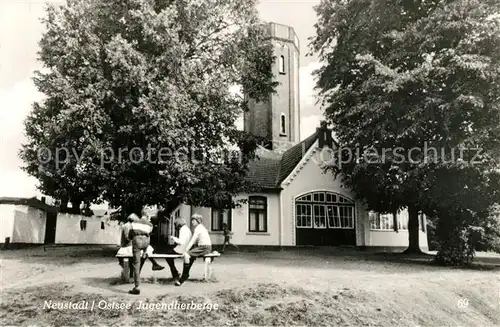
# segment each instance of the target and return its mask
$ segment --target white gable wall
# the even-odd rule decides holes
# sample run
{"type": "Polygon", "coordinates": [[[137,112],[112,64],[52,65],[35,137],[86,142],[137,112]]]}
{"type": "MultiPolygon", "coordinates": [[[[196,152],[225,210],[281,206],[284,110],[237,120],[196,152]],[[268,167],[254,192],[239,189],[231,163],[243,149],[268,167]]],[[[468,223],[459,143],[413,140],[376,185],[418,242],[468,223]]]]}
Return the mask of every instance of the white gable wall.
{"type": "MultiPolygon", "coordinates": [[[[352,193],[346,188],[342,188],[340,177],[335,179],[332,173],[325,174],[320,166],[322,159],[327,160],[328,156],[317,148],[318,142],[316,141],[314,145],[308,150],[305,156],[288,178],[282,183],[283,190],[281,193],[283,204],[283,246],[291,246],[296,244],[295,239],[295,198],[303,194],[315,191],[327,191],[334,192],[354,200],[352,193]]],[[[364,245],[364,217],[368,215],[361,204],[356,202],[355,207],[356,213],[356,239],[357,245],[364,245]]]]}

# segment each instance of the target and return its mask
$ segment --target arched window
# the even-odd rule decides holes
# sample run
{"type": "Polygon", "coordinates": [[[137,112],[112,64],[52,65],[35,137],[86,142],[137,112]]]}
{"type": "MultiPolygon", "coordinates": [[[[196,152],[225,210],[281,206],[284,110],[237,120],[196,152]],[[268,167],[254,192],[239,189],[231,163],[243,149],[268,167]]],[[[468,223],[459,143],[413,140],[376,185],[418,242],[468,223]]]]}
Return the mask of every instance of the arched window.
{"type": "Polygon", "coordinates": [[[285,59],[283,55],[282,54],[279,58],[279,73],[284,74],[285,74],[285,59]]]}
{"type": "Polygon", "coordinates": [[[283,112],[280,117],[280,132],[282,135],[286,135],[286,116],[283,112]]]}
{"type": "Polygon", "coordinates": [[[330,192],[312,192],[301,196],[296,199],[296,224],[297,228],[350,229],[354,229],[354,201],[336,193],[330,192]]]}

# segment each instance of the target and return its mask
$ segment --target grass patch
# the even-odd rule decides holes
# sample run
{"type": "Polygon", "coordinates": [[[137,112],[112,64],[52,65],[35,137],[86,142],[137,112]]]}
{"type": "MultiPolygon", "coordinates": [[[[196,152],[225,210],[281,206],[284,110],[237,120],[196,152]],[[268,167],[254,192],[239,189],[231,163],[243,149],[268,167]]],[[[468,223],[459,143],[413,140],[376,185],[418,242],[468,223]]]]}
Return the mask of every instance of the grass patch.
{"type": "MultiPolygon", "coordinates": [[[[294,286],[284,286],[273,283],[262,283],[254,286],[222,290],[198,296],[184,295],[164,295],[149,299],[126,299],[73,292],[72,286],[61,284],[55,284],[42,287],[11,290],[2,295],[0,325],[40,325],[63,326],[98,325],[173,325],[206,325],[245,326],[249,325],[294,326],[345,326],[349,325],[364,326],[453,325],[461,321],[468,325],[482,314],[481,326],[492,325],[499,322],[498,317],[482,303],[474,303],[477,312],[472,313],[465,319],[452,310],[453,306],[443,306],[439,297],[440,293],[426,290],[421,293],[407,294],[399,293],[394,290],[382,293],[365,290],[345,288],[327,291],[314,291],[294,286]],[[60,302],[95,302],[95,310],[46,309],[43,304],[49,300],[60,302]],[[142,300],[142,306],[174,303],[183,304],[205,304],[205,309],[197,310],[158,308],[149,309],[137,308],[142,300]],[[98,301],[110,303],[128,303],[130,308],[121,310],[117,309],[106,310],[97,308],[98,301]],[[207,305],[213,305],[209,311],[207,305]]],[[[465,295],[471,300],[480,295],[471,292],[465,295]]]]}
{"type": "Polygon", "coordinates": [[[269,283],[243,288],[223,290],[201,296],[182,295],[173,297],[166,295],[144,300],[124,300],[117,297],[104,297],[94,294],[73,293],[71,285],[57,284],[8,292],[2,296],[0,325],[48,325],[59,326],[102,325],[160,325],[168,322],[168,325],[223,325],[230,326],[253,325],[283,325],[298,326],[351,325],[370,326],[380,324],[380,317],[390,316],[392,320],[383,319],[383,325],[400,325],[404,320],[401,314],[381,306],[373,307],[375,294],[359,290],[344,289],[328,292],[310,291],[300,287],[285,287],[277,284],[269,283]],[[156,308],[151,310],[137,308],[141,301],[143,306],[161,303],[207,304],[218,305],[218,310],[177,310],[156,308]],[[95,302],[95,310],[48,309],[44,307],[45,302],[50,300],[60,302],[95,302]],[[129,303],[131,308],[123,310],[116,309],[106,310],[97,308],[97,303],[104,300],[108,303],[129,303]]]}
{"type": "Polygon", "coordinates": [[[172,297],[167,295],[157,297],[153,299],[128,301],[115,297],[104,297],[94,294],[73,293],[71,285],[55,284],[37,288],[30,288],[6,292],[2,298],[0,309],[3,313],[0,317],[0,325],[52,325],[57,326],[96,325],[118,325],[126,321],[132,325],[153,325],[164,324],[167,320],[169,325],[228,325],[232,326],[243,325],[323,325],[333,323],[337,324],[348,323],[344,318],[336,316],[334,306],[344,298],[352,300],[359,296],[348,290],[341,290],[335,294],[309,291],[298,287],[285,287],[272,284],[258,284],[256,287],[224,290],[202,296],[193,296],[185,295],[172,297]],[[157,308],[150,310],[137,308],[141,301],[143,306],[160,303],[211,304],[213,309],[197,310],[173,310],[157,308]],[[61,302],[95,302],[95,310],[48,309],[44,307],[45,302],[52,301],[61,302]],[[103,300],[109,303],[131,303],[131,308],[124,310],[105,310],[97,308],[97,303],[103,300]],[[213,308],[218,304],[218,310],[213,308]]]}

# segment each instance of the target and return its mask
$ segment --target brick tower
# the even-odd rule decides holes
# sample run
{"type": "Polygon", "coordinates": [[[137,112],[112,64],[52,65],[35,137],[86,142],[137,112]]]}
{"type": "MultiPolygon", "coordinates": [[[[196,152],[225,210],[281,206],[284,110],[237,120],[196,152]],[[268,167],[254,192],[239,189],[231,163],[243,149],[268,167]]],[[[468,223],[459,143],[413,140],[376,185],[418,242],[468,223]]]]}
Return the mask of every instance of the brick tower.
{"type": "Polygon", "coordinates": [[[254,135],[267,139],[269,143],[266,147],[270,150],[277,151],[284,150],[300,141],[300,118],[299,95],[299,40],[292,27],[270,22],[268,26],[268,31],[272,38],[272,42],[274,46],[275,63],[273,67],[273,72],[277,81],[279,84],[276,89],[277,93],[270,95],[268,101],[259,102],[249,99],[249,111],[244,114],[244,130],[254,135]]]}

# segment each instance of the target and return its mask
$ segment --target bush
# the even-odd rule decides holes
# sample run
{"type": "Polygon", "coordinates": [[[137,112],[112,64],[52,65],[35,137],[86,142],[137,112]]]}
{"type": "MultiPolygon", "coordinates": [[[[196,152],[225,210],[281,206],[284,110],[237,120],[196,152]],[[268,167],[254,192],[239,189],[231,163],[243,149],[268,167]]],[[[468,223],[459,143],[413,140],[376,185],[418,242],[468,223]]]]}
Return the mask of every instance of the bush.
{"type": "Polygon", "coordinates": [[[476,251],[492,251],[500,253],[500,204],[496,204],[490,208],[488,217],[486,221],[481,225],[485,231],[481,236],[474,244],[476,251]]]}
{"type": "Polygon", "coordinates": [[[444,220],[443,217],[437,220],[437,228],[431,230],[434,238],[432,246],[437,246],[438,253],[436,259],[439,264],[450,266],[457,266],[469,264],[473,261],[476,251],[493,251],[500,252],[500,205],[495,205],[490,209],[487,217],[477,220],[478,224],[474,225],[467,224],[467,221],[475,222],[469,215],[457,215],[444,220]]]}
{"type": "Polygon", "coordinates": [[[440,264],[448,266],[459,266],[469,264],[472,262],[475,253],[471,235],[468,227],[457,227],[449,229],[448,228],[444,231],[440,230],[440,226],[438,226],[438,253],[435,260],[440,264]]]}

